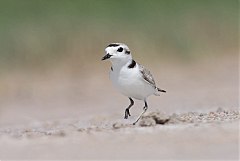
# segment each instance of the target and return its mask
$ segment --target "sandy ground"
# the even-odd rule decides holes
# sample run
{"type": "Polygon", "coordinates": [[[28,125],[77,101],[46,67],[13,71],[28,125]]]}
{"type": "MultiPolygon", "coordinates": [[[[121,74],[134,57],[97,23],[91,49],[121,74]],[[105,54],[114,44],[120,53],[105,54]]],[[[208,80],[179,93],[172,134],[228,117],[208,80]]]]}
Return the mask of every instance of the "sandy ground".
{"type": "Polygon", "coordinates": [[[3,128],[0,130],[1,152],[1,159],[76,159],[113,160],[117,159],[126,160],[150,160],[169,159],[174,160],[178,159],[187,160],[203,160],[207,159],[228,160],[238,160],[239,144],[238,145],[239,133],[239,122],[240,116],[238,110],[224,110],[220,108],[216,111],[207,113],[202,113],[192,112],[188,113],[167,115],[160,112],[155,112],[147,113],[136,126],[132,125],[130,121],[124,121],[120,120],[111,123],[107,117],[99,117],[88,120],[59,120],[43,122],[35,122],[27,126],[11,128],[3,128]]]}
{"type": "Polygon", "coordinates": [[[83,73],[79,75],[64,69],[45,73],[37,73],[15,72],[1,77],[0,104],[0,160],[46,159],[85,160],[191,160],[239,160],[239,130],[238,59],[234,57],[227,57],[211,63],[214,60],[208,60],[192,65],[176,65],[166,63],[152,65],[146,62],[141,64],[149,64],[148,68],[153,72],[156,82],[168,92],[158,97],[153,96],[148,99],[149,108],[148,112],[136,126],[131,125],[142,111],[143,103],[137,100],[131,111],[132,116],[127,120],[123,119],[124,110],[129,103],[127,99],[113,89],[108,78],[109,63],[98,62],[91,70],[96,71],[94,75],[83,73]]]}

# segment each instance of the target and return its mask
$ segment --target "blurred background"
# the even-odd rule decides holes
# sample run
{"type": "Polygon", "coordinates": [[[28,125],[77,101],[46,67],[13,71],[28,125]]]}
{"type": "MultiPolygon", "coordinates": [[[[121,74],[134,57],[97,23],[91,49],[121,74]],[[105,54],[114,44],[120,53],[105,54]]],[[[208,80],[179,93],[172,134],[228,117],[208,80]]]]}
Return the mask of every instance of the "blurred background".
{"type": "MultiPolygon", "coordinates": [[[[132,52],[134,59],[151,70],[159,87],[164,89],[168,92],[160,97],[149,97],[150,111],[159,110],[171,113],[175,112],[212,110],[219,107],[228,108],[238,108],[238,87],[239,22],[239,5],[238,0],[209,0],[205,1],[195,0],[153,0],[149,1],[141,0],[123,0],[119,1],[105,0],[21,0],[1,0],[0,6],[0,126],[5,126],[25,123],[36,120],[71,118],[84,118],[99,115],[116,115],[116,118],[122,118],[125,107],[129,104],[128,99],[117,92],[112,86],[108,78],[108,74],[111,63],[101,61],[106,46],[113,42],[122,42],[127,44],[132,52]]],[[[143,102],[138,102],[131,112],[137,116],[142,109],[143,102]]]]}

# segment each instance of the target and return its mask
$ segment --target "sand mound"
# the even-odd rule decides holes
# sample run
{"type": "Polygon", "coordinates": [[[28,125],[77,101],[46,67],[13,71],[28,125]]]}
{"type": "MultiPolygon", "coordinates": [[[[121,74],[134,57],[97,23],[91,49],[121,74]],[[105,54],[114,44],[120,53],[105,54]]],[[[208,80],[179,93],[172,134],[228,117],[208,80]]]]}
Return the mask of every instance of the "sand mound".
{"type": "Polygon", "coordinates": [[[159,112],[152,112],[142,117],[142,118],[139,124],[141,126],[153,126],[159,124],[178,124],[191,123],[198,124],[203,123],[222,122],[227,122],[237,120],[239,120],[240,117],[239,112],[238,110],[225,110],[221,108],[218,108],[216,111],[212,112],[205,113],[191,112],[181,114],[177,114],[167,115],[163,113],[159,112]]]}
{"type": "MultiPolygon", "coordinates": [[[[98,125],[89,123],[90,124],[83,124],[82,121],[74,120],[62,120],[56,121],[40,122],[34,123],[29,126],[25,126],[6,128],[0,129],[0,136],[7,135],[16,138],[25,137],[30,138],[34,138],[42,136],[54,136],[63,137],[69,134],[76,132],[86,133],[97,132],[112,131],[120,129],[129,128],[148,127],[160,125],[171,125],[175,124],[177,126],[180,124],[189,124],[200,125],[206,123],[223,123],[228,122],[235,121],[240,119],[239,110],[225,110],[220,108],[213,112],[203,113],[191,112],[179,114],[175,114],[168,115],[158,111],[156,112],[151,112],[144,115],[137,125],[133,125],[129,123],[116,122],[112,122],[99,120],[100,123],[98,125]]],[[[109,120],[108,118],[104,120],[109,120]]]]}

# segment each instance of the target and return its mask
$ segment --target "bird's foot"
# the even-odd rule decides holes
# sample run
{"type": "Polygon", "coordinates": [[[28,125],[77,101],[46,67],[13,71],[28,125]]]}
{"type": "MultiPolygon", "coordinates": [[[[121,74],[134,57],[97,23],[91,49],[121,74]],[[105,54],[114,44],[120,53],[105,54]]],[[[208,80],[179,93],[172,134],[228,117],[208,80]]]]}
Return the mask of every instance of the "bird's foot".
{"type": "Polygon", "coordinates": [[[144,106],[143,109],[145,111],[147,111],[148,107],[146,106],[144,106]]]}
{"type": "Polygon", "coordinates": [[[131,116],[130,113],[129,109],[126,109],[125,111],[125,115],[124,119],[128,119],[128,116],[131,116]]]}

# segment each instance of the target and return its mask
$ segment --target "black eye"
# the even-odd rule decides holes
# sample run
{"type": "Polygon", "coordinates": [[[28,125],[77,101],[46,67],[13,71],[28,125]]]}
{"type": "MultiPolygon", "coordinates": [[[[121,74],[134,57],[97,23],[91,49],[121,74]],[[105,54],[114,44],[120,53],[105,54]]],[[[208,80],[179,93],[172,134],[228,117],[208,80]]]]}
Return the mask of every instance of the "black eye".
{"type": "Polygon", "coordinates": [[[126,51],[126,54],[129,55],[130,53],[130,51],[126,51]]]}
{"type": "Polygon", "coordinates": [[[122,46],[121,48],[120,46],[117,51],[120,52],[124,51],[123,50],[122,46]]]}

